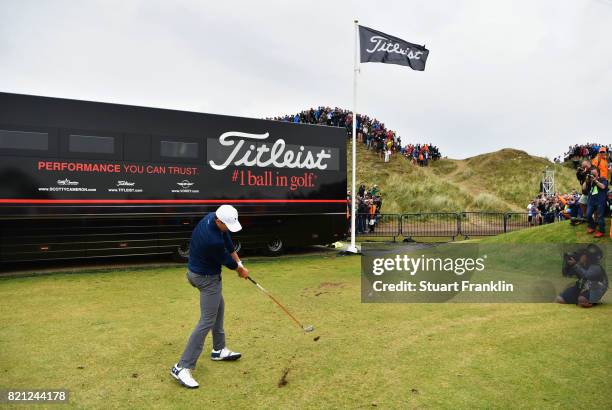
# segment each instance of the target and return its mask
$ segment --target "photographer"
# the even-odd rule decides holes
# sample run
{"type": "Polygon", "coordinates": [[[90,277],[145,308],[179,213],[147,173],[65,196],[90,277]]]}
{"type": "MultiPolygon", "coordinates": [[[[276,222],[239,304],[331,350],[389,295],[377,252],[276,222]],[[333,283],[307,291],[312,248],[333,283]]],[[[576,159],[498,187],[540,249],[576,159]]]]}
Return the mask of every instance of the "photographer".
{"type": "Polygon", "coordinates": [[[586,308],[591,307],[599,302],[608,289],[608,278],[604,269],[601,264],[602,252],[600,248],[592,244],[585,249],[581,251],[569,254],[565,254],[562,272],[564,276],[569,277],[574,276],[578,278],[575,284],[567,288],[557,297],[556,302],[563,304],[576,304],[586,308]]]}
{"type": "Polygon", "coordinates": [[[592,159],[591,163],[592,163],[593,167],[596,167],[599,171],[600,176],[608,180],[608,160],[607,162],[608,155],[606,147],[602,146],[598,149],[598,153],[596,157],[592,159]]]}
{"type": "Polygon", "coordinates": [[[594,238],[600,238],[604,236],[605,230],[605,223],[604,219],[607,197],[608,183],[607,179],[599,176],[599,169],[592,167],[591,172],[583,185],[583,189],[590,181],[590,188],[587,206],[587,212],[586,217],[588,224],[587,233],[595,233],[594,238]],[[597,222],[594,218],[595,212],[597,216],[597,222]],[[596,231],[596,225],[598,229],[596,231]]]}

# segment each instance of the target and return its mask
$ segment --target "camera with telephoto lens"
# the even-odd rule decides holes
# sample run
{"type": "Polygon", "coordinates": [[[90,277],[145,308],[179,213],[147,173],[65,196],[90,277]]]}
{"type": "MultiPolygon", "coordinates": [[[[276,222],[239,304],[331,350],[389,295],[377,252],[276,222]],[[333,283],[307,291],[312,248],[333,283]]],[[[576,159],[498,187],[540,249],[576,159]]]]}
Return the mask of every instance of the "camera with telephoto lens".
{"type": "Polygon", "coordinates": [[[564,252],[563,257],[562,273],[564,277],[570,277],[574,275],[571,272],[573,266],[578,263],[582,256],[586,255],[587,259],[586,263],[589,265],[600,264],[604,256],[602,249],[598,246],[594,244],[588,244],[585,248],[581,248],[576,250],[572,252],[564,252]],[[574,260],[574,262],[571,266],[569,263],[570,258],[574,260]]]}

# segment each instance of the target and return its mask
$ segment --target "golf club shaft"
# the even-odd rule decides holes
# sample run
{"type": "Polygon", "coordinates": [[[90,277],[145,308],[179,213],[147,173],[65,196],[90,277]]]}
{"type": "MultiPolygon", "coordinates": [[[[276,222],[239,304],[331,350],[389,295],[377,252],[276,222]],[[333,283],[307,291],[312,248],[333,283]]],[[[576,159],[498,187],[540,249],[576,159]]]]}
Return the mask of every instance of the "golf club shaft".
{"type": "Polygon", "coordinates": [[[249,276],[246,278],[249,280],[254,284],[264,293],[280,307],[291,319],[297,323],[300,328],[305,329],[302,325],[286,308],[275,298],[264,288],[249,276]]]}

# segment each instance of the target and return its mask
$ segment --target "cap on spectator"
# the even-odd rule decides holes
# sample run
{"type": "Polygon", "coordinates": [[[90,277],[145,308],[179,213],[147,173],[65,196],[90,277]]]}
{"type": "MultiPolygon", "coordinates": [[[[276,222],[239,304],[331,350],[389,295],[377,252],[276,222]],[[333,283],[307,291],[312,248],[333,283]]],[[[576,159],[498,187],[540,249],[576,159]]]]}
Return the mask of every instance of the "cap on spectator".
{"type": "Polygon", "coordinates": [[[606,147],[602,147],[604,146],[600,147],[599,152],[602,153],[606,153],[607,151],[606,152],[606,147]]]}
{"type": "Polygon", "coordinates": [[[238,220],[238,212],[233,206],[229,205],[222,205],[216,210],[215,214],[218,219],[226,225],[231,232],[237,232],[242,229],[241,225],[238,220]]]}

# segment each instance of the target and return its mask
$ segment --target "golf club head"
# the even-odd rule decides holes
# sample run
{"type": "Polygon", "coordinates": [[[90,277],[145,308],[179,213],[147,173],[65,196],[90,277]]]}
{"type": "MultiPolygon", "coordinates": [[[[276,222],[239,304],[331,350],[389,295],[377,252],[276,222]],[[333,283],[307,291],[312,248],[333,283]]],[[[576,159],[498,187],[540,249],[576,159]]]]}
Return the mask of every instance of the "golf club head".
{"type": "Polygon", "coordinates": [[[306,326],[303,328],[304,332],[308,333],[314,331],[314,326],[312,325],[308,325],[310,326],[306,326]]]}

